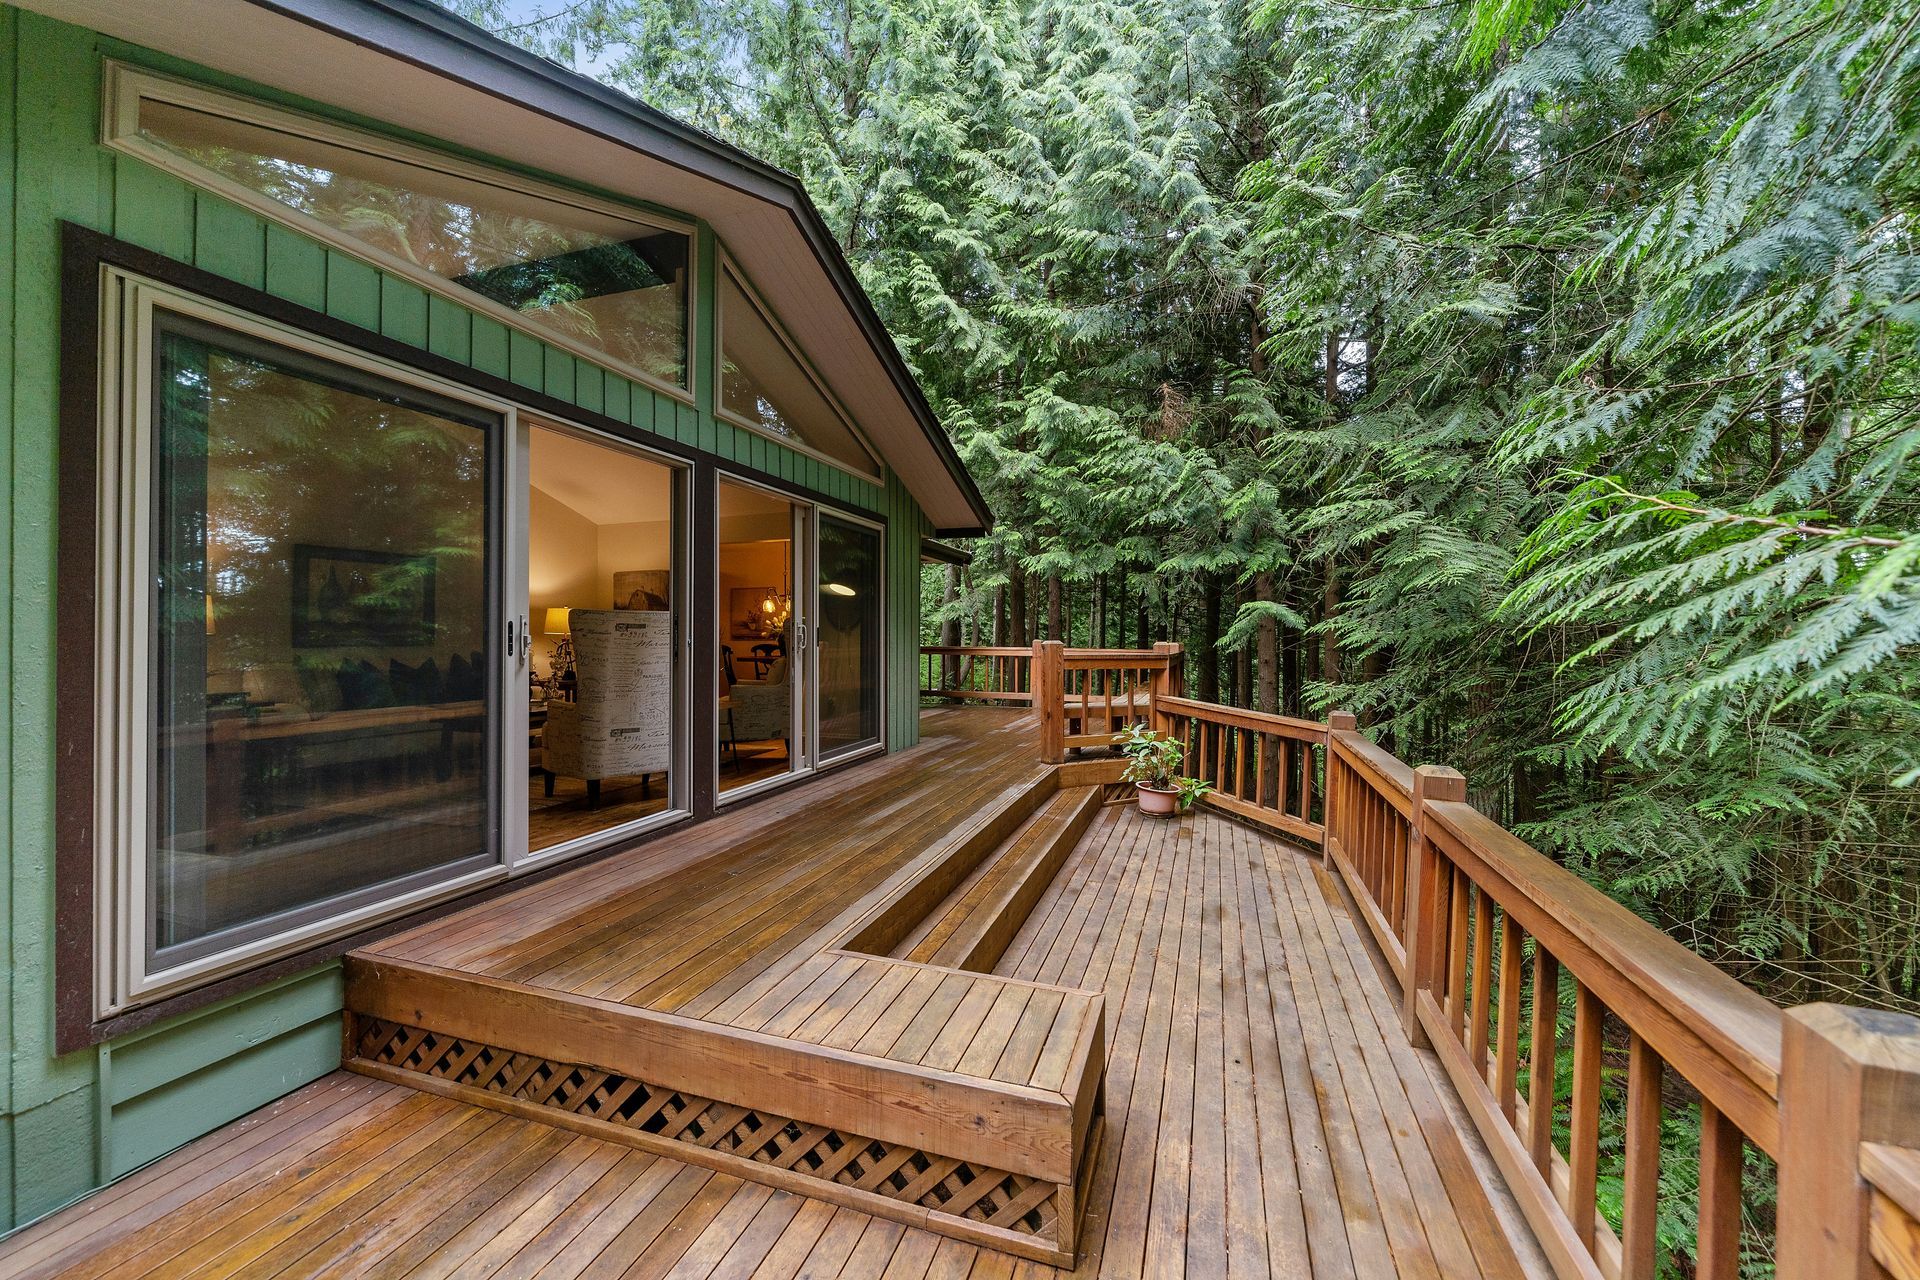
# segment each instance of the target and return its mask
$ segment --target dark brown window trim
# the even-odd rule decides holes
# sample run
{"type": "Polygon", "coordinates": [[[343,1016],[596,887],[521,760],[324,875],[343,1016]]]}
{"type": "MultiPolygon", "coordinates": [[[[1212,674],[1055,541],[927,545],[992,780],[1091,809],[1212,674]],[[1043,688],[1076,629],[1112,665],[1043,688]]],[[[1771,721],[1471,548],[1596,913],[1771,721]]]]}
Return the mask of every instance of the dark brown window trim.
{"type": "MultiPolygon", "coordinates": [[[[717,680],[717,657],[698,637],[717,634],[716,601],[697,584],[712,580],[715,568],[716,478],[723,471],[832,510],[850,511],[890,532],[887,516],[724,457],[665,438],[73,223],[62,221],[56,625],[62,643],[55,673],[55,1045],[64,1055],[336,959],[350,950],[563,872],[636,849],[715,815],[714,724],[695,707],[692,717],[692,817],[620,843],[484,887],[105,1019],[94,1019],[95,921],[95,622],[98,557],[95,535],[98,470],[100,284],[103,266],[114,266],[519,405],[534,413],[588,426],[690,464],[694,474],[689,536],[694,539],[690,622],[695,639],[691,676],[696,693],[717,680]]],[[[727,813],[818,778],[816,772],[727,805],[727,813]]]]}

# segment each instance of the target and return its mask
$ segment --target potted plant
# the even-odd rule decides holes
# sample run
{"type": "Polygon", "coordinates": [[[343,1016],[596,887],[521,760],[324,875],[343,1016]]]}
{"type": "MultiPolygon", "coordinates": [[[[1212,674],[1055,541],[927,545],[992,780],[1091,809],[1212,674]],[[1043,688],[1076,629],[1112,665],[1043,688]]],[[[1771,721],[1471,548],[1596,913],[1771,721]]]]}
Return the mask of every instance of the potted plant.
{"type": "Polygon", "coordinates": [[[1210,783],[1196,778],[1181,776],[1176,772],[1184,761],[1184,750],[1177,741],[1158,731],[1137,723],[1115,737],[1115,744],[1129,761],[1121,780],[1134,783],[1140,808],[1144,814],[1170,817],[1191,807],[1194,802],[1212,788],[1210,783]]]}

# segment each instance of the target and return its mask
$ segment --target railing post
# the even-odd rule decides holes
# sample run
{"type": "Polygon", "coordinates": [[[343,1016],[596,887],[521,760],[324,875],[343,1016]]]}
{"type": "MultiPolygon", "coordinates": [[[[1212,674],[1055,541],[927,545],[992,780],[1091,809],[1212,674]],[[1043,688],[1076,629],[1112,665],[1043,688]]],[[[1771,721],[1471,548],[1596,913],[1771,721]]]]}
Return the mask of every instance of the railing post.
{"type": "Polygon", "coordinates": [[[1161,641],[1154,644],[1153,651],[1156,655],[1167,655],[1167,662],[1165,668],[1154,671],[1149,690],[1149,708],[1147,721],[1149,728],[1161,729],[1161,715],[1159,711],[1159,702],[1162,697],[1181,697],[1182,669],[1182,646],[1176,642],[1161,641]]]}
{"type": "Polygon", "coordinates": [[[1435,989],[1446,968],[1448,894],[1443,861],[1428,841],[1428,801],[1465,801],[1467,784],[1462,774],[1446,766],[1421,765],[1413,771],[1407,867],[1409,907],[1407,914],[1402,1019],[1404,1033],[1415,1048],[1431,1047],[1419,1017],[1418,993],[1435,989]]]}
{"type": "Polygon", "coordinates": [[[1032,668],[1033,701],[1040,718],[1041,759],[1047,763],[1058,764],[1066,761],[1065,742],[1064,644],[1057,640],[1037,640],[1034,645],[1032,668]]]}
{"type": "Polygon", "coordinates": [[[1877,1274],[1869,1240],[1872,1191],[1860,1171],[1862,1142],[1920,1148],[1920,1019],[1901,1014],[1823,1003],[1788,1009],[1784,1018],[1779,1088],[1781,1132],[1779,1171],[1777,1265],[1778,1275],[1853,1280],[1877,1274]]]}

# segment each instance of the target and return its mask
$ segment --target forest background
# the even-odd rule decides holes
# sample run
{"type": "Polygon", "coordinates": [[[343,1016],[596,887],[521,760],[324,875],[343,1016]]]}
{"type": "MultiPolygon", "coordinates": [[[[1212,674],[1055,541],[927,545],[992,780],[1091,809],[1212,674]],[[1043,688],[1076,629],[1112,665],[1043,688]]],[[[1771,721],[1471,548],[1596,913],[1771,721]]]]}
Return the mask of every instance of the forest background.
{"type": "Polygon", "coordinates": [[[1346,708],[1405,760],[1453,763],[1469,777],[1473,801],[1688,945],[1783,1003],[1829,998],[1920,1011],[1920,253],[1920,3],[1770,0],[855,0],[453,0],[464,15],[765,157],[803,178],[998,515],[968,569],[928,569],[927,643],[1186,644],[1193,696],[1296,715],[1346,708]]]}

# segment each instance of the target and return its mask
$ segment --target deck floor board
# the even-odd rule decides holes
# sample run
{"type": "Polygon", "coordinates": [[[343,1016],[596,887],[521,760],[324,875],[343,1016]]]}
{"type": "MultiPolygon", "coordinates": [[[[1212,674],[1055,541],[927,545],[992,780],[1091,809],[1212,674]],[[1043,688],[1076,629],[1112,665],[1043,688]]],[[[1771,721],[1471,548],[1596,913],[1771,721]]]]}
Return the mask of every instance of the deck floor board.
{"type": "MultiPolygon", "coordinates": [[[[823,925],[918,851],[899,847],[902,822],[929,831],[966,811],[949,799],[987,774],[933,780],[884,761],[885,816],[826,840],[794,820],[808,809],[795,793],[725,818],[732,834],[699,829],[669,848],[549,881],[478,919],[456,916],[394,941],[392,953],[504,975],[534,971],[597,989],[718,1011],[789,1037],[1047,1084],[1066,1068],[1064,986],[1106,996],[1106,1130],[1088,1184],[1078,1277],[1518,1277],[1529,1273],[1515,1257],[1429,1064],[1401,1039],[1393,1001],[1337,889],[1312,855],[1206,811],[1163,822],[1111,804],[1096,817],[1001,958],[996,974],[1048,986],[978,985],[944,970],[812,953],[823,925]],[[725,947],[690,952],[685,921],[714,914],[748,925],[725,947]],[[805,884],[808,898],[783,913],[776,902],[805,884]]],[[[0,1243],[0,1280],[55,1275],[505,1277],[755,1277],[761,1280],[1056,1280],[1067,1273],[860,1212],[384,1081],[335,1073],[0,1243]]],[[[928,718],[957,728],[919,773],[1004,766],[1010,716],[969,723],[963,711],[928,718]]]]}

